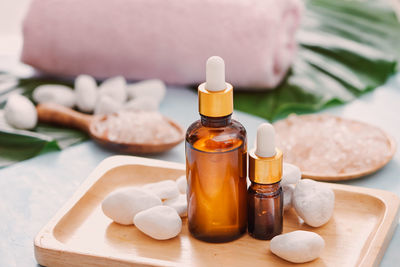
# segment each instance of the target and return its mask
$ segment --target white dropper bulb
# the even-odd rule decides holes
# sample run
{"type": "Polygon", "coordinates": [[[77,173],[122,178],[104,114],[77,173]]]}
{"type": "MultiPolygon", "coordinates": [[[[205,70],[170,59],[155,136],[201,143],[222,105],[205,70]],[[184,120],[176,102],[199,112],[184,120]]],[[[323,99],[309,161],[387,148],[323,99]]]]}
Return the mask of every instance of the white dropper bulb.
{"type": "Polygon", "coordinates": [[[275,156],[276,152],[275,143],[275,131],[273,126],[269,123],[264,123],[259,126],[257,130],[256,145],[256,149],[255,154],[259,157],[271,157],[275,156]]]}
{"type": "Polygon", "coordinates": [[[225,65],[224,61],[221,57],[217,56],[212,56],[207,60],[206,67],[206,81],[205,88],[209,91],[221,91],[226,89],[225,74],[225,65]]]}

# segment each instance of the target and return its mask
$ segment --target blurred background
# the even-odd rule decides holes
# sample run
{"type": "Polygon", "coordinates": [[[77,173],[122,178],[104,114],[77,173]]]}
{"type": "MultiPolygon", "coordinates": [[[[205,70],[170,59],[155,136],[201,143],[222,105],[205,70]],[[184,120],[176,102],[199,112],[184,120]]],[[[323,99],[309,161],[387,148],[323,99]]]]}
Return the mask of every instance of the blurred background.
{"type": "Polygon", "coordinates": [[[25,14],[28,8],[30,1],[28,0],[23,0],[15,1],[7,0],[0,3],[0,58],[1,56],[0,65],[2,69],[7,68],[6,59],[9,63],[13,59],[18,58],[22,45],[22,21],[25,14]]]}

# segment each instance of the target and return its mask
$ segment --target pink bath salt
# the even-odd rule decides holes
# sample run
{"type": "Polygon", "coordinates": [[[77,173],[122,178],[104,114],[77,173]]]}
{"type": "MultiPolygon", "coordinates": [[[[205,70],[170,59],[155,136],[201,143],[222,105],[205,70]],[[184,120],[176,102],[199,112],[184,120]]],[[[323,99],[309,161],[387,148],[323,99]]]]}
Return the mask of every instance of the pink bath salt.
{"type": "Polygon", "coordinates": [[[181,135],[177,128],[170,124],[169,121],[158,112],[150,112],[140,111],[138,112],[120,112],[106,117],[105,119],[101,120],[95,124],[95,129],[98,134],[104,136],[109,140],[113,142],[120,143],[151,144],[163,144],[178,141],[181,135]]]}
{"type": "Polygon", "coordinates": [[[292,115],[285,119],[274,124],[277,134],[277,143],[279,148],[283,150],[285,162],[297,165],[301,169],[303,173],[311,173],[317,176],[333,176],[347,174],[359,173],[378,168],[385,164],[391,155],[391,144],[386,134],[378,128],[361,122],[346,119],[330,115],[308,115],[300,116],[292,115]]]}

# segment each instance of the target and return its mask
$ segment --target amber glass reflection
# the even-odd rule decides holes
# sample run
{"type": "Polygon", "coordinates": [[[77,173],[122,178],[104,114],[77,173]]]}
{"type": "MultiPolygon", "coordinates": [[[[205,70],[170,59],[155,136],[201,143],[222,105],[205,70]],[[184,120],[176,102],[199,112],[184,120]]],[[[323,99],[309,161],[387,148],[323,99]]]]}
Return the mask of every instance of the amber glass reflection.
{"type": "Polygon", "coordinates": [[[282,233],[283,217],[283,200],[282,189],[279,182],[274,184],[267,185],[259,184],[253,182],[248,190],[248,233],[256,239],[269,240],[273,238],[273,237],[282,233]]]}
{"type": "Polygon", "coordinates": [[[194,237],[207,242],[225,242],[233,240],[241,236],[246,230],[247,220],[246,199],[247,195],[246,176],[246,158],[247,144],[245,128],[239,122],[232,120],[230,115],[225,117],[213,118],[202,116],[201,120],[195,122],[188,128],[186,136],[186,173],[188,181],[188,212],[189,230],[194,237]]]}

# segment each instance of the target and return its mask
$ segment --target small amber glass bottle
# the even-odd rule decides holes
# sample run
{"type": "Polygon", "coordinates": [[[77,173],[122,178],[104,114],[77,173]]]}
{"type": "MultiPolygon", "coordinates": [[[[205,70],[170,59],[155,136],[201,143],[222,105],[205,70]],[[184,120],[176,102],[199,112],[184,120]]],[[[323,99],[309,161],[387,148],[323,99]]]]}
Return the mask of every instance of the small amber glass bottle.
{"type": "Polygon", "coordinates": [[[213,81],[213,75],[209,72],[216,68],[218,73],[222,73],[223,62],[221,58],[213,57],[207,61],[207,82],[199,85],[199,112],[202,118],[194,123],[187,129],[185,146],[186,158],[186,172],[188,184],[188,220],[189,230],[194,237],[207,242],[225,242],[233,240],[239,237],[246,231],[247,219],[246,215],[247,193],[246,179],[247,143],[245,128],[238,122],[230,118],[233,110],[232,86],[225,82],[225,76],[220,83],[213,81]],[[222,90],[212,90],[218,88],[222,90]]]}
{"type": "Polygon", "coordinates": [[[283,225],[282,209],[283,205],[282,190],[279,182],[271,185],[259,184],[252,182],[248,190],[248,233],[256,239],[271,240],[273,237],[282,233],[282,223],[283,225]]]}
{"type": "Polygon", "coordinates": [[[249,177],[251,184],[248,190],[247,199],[248,207],[248,233],[253,237],[257,239],[268,240],[272,239],[273,237],[282,233],[283,221],[283,198],[282,189],[280,185],[282,174],[282,152],[275,148],[275,142],[274,138],[275,133],[272,125],[265,123],[259,127],[257,133],[256,148],[249,152],[249,177]]]}

